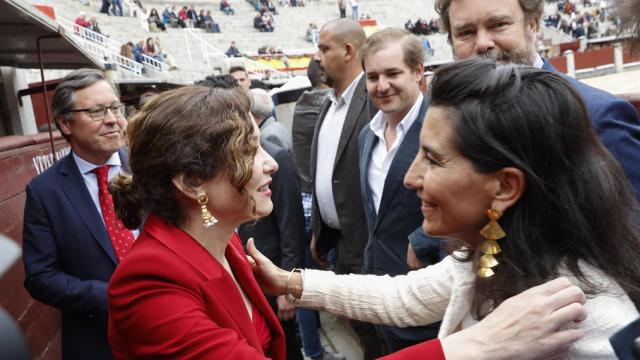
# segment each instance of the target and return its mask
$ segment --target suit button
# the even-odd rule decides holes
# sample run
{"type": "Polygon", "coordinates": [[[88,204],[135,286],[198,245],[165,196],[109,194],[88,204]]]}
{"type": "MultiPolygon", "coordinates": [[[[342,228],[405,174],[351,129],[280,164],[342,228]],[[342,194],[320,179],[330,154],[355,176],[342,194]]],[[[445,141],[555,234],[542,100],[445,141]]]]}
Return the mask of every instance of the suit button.
{"type": "Polygon", "coordinates": [[[636,359],[640,359],[640,337],[638,337],[634,340],[633,344],[633,348],[632,350],[634,355],[636,359]]]}

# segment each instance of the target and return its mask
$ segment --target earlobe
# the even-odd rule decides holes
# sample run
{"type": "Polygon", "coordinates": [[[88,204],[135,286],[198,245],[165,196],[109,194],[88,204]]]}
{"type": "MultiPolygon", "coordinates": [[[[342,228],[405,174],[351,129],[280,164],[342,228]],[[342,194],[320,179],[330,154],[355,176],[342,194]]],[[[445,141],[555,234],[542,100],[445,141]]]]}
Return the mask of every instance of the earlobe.
{"type": "Polygon", "coordinates": [[[525,190],[526,184],[524,173],[520,169],[513,167],[508,167],[502,169],[497,172],[497,186],[494,194],[494,198],[492,208],[505,212],[521,198],[525,190]]]}

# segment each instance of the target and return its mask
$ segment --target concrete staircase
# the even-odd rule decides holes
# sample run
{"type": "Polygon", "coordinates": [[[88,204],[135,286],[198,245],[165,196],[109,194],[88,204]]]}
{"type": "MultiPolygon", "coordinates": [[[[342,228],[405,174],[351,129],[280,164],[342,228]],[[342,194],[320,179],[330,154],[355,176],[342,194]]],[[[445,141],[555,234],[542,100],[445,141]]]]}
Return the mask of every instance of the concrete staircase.
{"type": "MultiPolygon", "coordinates": [[[[226,16],[219,11],[217,2],[197,0],[173,1],[147,0],[143,2],[147,9],[156,8],[160,14],[168,6],[193,5],[196,10],[211,10],[215,21],[219,23],[223,33],[215,34],[201,33],[205,41],[220,50],[225,52],[232,40],[236,42],[241,51],[252,53],[264,45],[272,46],[288,51],[314,52],[311,43],[304,39],[306,28],[311,21],[321,25],[327,21],[336,18],[339,14],[336,0],[308,0],[306,7],[278,7],[279,15],[275,16],[275,31],[271,33],[261,33],[253,28],[253,18],[256,13],[252,5],[248,1],[236,0],[231,3],[237,14],[226,16]]],[[[143,30],[137,18],[108,16],[99,13],[100,1],[91,0],[90,6],[83,6],[76,0],[28,0],[34,3],[42,3],[53,5],[61,16],[73,20],[83,10],[90,16],[95,16],[103,32],[107,33],[111,38],[120,42],[135,42],[150,36],[160,38],[163,50],[173,56],[179,69],[177,73],[196,72],[203,73],[224,71],[223,66],[208,68],[206,63],[194,50],[190,60],[185,41],[189,41],[190,49],[198,49],[197,44],[183,34],[182,29],[169,29],[165,32],[151,33],[143,30]]],[[[413,0],[397,2],[390,2],[386,0],[362,0],[360,4],[359,14],[369,14],[384,26],[402,26],[410,17],[414,22],[419,17],[429,19],[435,17],[432,0],[427,1],[413,0]]],[[[443,34],[428,36],[436,55],[428,60],[440,60],[450,58],[450,49],[443,34]]],[[[346,14],[350,16],[350,8],[346,14]]]]}

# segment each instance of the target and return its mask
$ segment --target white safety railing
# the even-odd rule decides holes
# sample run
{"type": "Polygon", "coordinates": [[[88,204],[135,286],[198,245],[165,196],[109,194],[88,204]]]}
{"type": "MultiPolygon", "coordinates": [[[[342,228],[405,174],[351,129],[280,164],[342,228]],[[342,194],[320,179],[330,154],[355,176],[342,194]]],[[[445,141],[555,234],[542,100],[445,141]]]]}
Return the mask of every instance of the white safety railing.
{"type": "MultiPolygon", "coordinates": [[[[185,27],[184,32],[185,42],[189,61],[193,61],[193,56],[192,52],[199,50],[209,70],[211,67],[211,62],[212,58],[225,63],[225,67],[229,68],[229,58],[225,53],[209,43],[204,39],[199,30],[185,27]],[[197,45],[192,48],[192,42],[197,45]]],[[[263,80],[286,80],[291,78],[291,75],[280,71],[268,65],[243,57],[242,59],[247,70],[251,74],[258,77],[263,80]]]]}
{"type": "Polygon", "coordinates": [[[106,63],[113,63],[137,76],[143,76],[143,65],[137,62],[113,52],[101,45],[93,41],[78,37],[75,40],[81,43],[79,44],[90,53],[95,55],[106,63]]]}
{"type": "Polygon", "coordinates": [[[223,61],[227,67],[229,66],[228,59],[225,53],[215,47],[203,39],[203,38],[199,31],[192,28],[184,28],[183,30],[188,58],[192,63],[194,55],[192,52],[200,51],[201,56],[207,65],[207,69],[211,69],[211,58],[223,61]],[[195,47],[191,47],[195,44],[195,47]]]}
{"type": "MultiPolygon", "coordinates": [[[[79,38],[89,40],[93,42],[92,47],[99,46],[103,46],[105,51],[119,55],[121,50],[122,44],[108,37],[77,24],[67,19],[58,16],[57,19],[60,25],[70,33],[74,34],[79,38]]],[[[142,54],[142,63],[155,70],[162,72],[167,71],[170,67],[169,65],[152,57],[142,54]]]]}

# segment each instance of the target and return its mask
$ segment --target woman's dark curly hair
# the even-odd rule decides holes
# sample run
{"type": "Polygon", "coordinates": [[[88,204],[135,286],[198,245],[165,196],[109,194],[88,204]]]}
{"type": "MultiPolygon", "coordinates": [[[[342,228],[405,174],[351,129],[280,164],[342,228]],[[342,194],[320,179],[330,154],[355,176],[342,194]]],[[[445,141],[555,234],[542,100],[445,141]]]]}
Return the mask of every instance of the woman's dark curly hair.
{"type": "MultiPolygon", "coordinates": [[[[524,174],[526,187],[521,197],[499,221],[508,236],[500,241],[502,251],[497,257],[500,263],[491,278],[477,280],[474,301],[475,312],[478,317],[484,316],[481,305],[489,298],[496,306],[505,299],[557,276],[559,268],[564,267],[579,278],[588,292],[594,293],[602,290],[585,276],[578,265],[579,261],[592,265],[617,282],[626,292],[636,305],[640,305],[640,233],[637,201],[620,166],[598,139],[580,96],[572,86],[559,75],[532,67],[509,64],[497,65],[491,59],[463,61],[444,66],[437,71],[431,84],[431,106],[444,107],[451,115],[455,145],[462,155],[471,161],[475,170],[486,174],[508,167],[519,168],[524,174]]],[[[464,260],[477,262],[478,254],[472,250],[464,260]]]]}
{"type": "MultiPolygon", "coordinates": [[[[129,160],[132,176],[120,175],[110,185],[117,213],[128,228],[137,228],[148,214],[153,213],[173,224],[181,224],[185,213],[181,208],[172,179],[182,174],[187,181],[202,182],[224,172],[231,183],[247,200],[249,204],[253,203],[243,188],[252,176],[252,166],[258,143],[254,136],[254,128],[249,113],[249,100],[244,92],[234,89],[222,89],[199,86],[188,86],[162,93],[151,100],[131,119],[127,128],[130,152],[129,160]]],[[[210,199],[215,201],[215,194],[208,194],[210,199]]]]}

